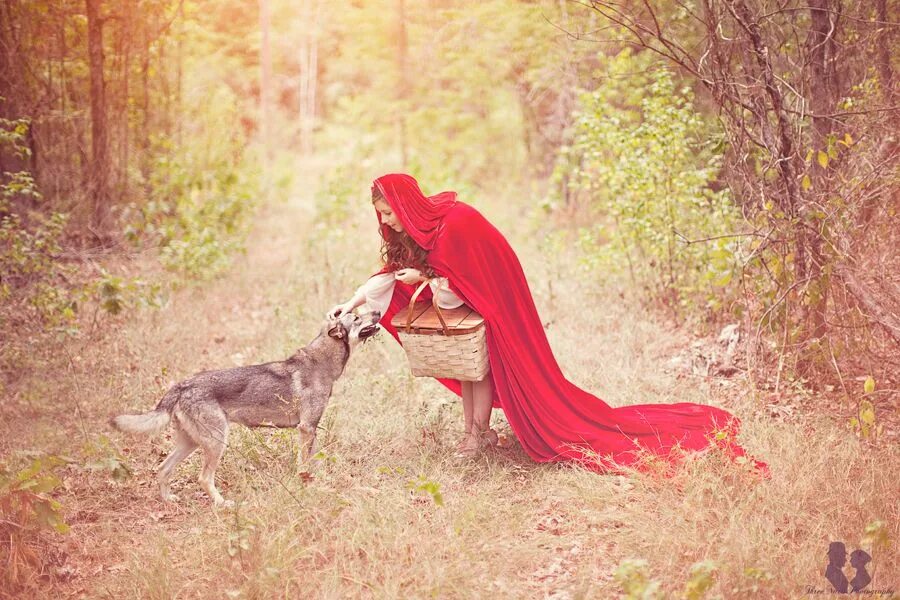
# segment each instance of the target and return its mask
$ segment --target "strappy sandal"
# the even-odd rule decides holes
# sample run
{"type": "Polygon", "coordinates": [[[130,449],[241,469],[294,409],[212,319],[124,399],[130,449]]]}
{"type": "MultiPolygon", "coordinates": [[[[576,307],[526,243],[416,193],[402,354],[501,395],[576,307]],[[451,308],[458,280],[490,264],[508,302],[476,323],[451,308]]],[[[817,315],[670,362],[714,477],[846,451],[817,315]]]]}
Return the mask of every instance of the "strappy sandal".
{"type": "Polygon", "coordinates": [[[496,447],[499,442],[499,436],[492,428],[479,433],[474,431],[470,432],[458,447],[454,455],[458,458],[473,458],[489,447],[496,447]]]}
{"type": "MultiPolygon", "coordinates": [[[[492,429],[489,429],[483,432],[483,436],[485,436],[491,446],[498,446],[500,439],[496,431],[492,429]]],[[[465,432],[457,443],[456,446],[456,450],[460,450],[470,442],[468,442],[471,432],[465,432]]]]}

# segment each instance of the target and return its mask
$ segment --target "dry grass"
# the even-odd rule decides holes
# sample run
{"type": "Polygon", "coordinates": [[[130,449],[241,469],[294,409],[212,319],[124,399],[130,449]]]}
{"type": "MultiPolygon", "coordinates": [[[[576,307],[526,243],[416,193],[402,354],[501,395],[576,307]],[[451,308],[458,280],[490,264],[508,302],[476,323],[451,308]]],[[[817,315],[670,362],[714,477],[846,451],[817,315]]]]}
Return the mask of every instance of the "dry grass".
{"type": "MultiPolygon", "coordinates": [[[[624,594],[614,572],[622,560],[642,558],[665,598],[682,594],[692,564],[709,559],[717,564],[710,595],[722,597],[802,597],[810,587],[826,590],[825,554],[832,539],[857,549],[867,523],[884,520],[894,547],[873,552],[871,589],[897,589],[898,489],[900,466],[896,449],[866,446],[826,415],[795,414],[787,420],[768,417],[746,381],[679,377],[663,367],[687,342],[679,332],[667,331],[609,284],[585,281],[567,256],[541,256],[521,214],[499,207],[485,210],[518,248],[558,359],[569,377],[612,404],[693,401],[724,406],[744,419],[743,444],[771,464],[772,481],[754,484],[714,454],[695,461],[672,480],[602,476],[582,470],[532,463],[516,445],[465,463],[451,457],[462,419],[458,401],[437,382],[409,377],[402,350],[385,334],[354,355],[326,413],[319,442],[324,458],[312,481],[291,477],[292,441],[287,433],[236,429],[218,475],[222,494],[239,502],[236,511],[214,511],[196,483],[198,457],[180,466],[172,489],[183,498],[179,505],[163,505],[156,495],[154,472],[170,441],[127,438],[107,429],[105,419],[114,412],[152,406],[170,382],[201,369],[280,359],[315,336],[326,308],[346,297],[373,269],[377,246],[368,206],[340,232],[316,230],[309,197],[301,196],[264,208],[247,253],[227,276],[212,284],[180,290],[165,309],[136,314],[118,331],[79,347],[58,348],[43,369],[12,385],[0,411],[0,456],[27,448],[83,457],[83,447],[107,434],[135,470],[132,479],[115,484],[106,472],[68,467],[59,494],[72,532],[45,536],[46,567],[19,591],[26,596],[111,598],[268,597],[508,597],[607,598],[624,594]],[[415,487],[423,481],[438,483],[442,502],[415,487]],[[747,575],[749,567],[772,577],[747,575]]],[[[509,431],[499,411],[494,422],[509,431]]]]}

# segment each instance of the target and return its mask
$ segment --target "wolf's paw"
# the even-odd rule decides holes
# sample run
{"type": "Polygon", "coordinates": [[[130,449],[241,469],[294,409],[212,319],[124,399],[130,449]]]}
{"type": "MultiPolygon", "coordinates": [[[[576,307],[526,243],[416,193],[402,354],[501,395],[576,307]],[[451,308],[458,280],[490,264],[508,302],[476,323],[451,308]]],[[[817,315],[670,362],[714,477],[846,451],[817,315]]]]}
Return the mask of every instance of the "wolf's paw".
{"type": "Polygon", "coordinates": [[[171,503],[176,503],[179,501],[179,497],[176,495],[172,493],[167,493],[162,495],[162,499],[164,502],[171,503]]]}
{"type": "Polygon", "coordinates": [[[226,500],[220,496],[214,500],[214,507],[218,509],[233,509],[235,506],[235,502],[232,500],[226,500]]]}

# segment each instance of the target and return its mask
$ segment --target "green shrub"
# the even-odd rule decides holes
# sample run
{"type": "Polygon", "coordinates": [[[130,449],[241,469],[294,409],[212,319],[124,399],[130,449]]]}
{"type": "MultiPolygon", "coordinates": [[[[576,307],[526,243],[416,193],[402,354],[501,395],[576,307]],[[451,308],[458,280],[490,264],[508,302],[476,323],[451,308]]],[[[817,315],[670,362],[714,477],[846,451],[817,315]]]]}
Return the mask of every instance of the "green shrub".
{"type": "Polygon", "coordinates": [[[624,559],[617,567],[614,573],[615,580],[621,586],[624,598],[631,600],[654,600],[662,597],[659,582],[650,578],[648,574],[648,562],[644,559],[624,559]]]}
{"type": "Polygon", "coordinates": [[[159,247],[161,263],[169,270],[190,278],[208,279],[222,272],[229,265],[232,253],[243,249],[243,240],[249,228],[259,192],[258,167],[241,136],[235,98],[220,94],[208,99],[198,100],[188,117],[190,141],[177,147],[169,138],[154,138],[151,154],[153,158],[146,187],[148,198],[142,203],[132,203],[126,207],[125,236],[137,245],[150,243],[159,247]]]}
{"type": "Polygon", "coordinates": [[[594,269],[623,272],[679,315],[698,308],[716,311],[729,302],[727,285],[738,267],[741,239],[721,238],[692,243],[699,239],[734,233],[739,214],[731,203],[727,188],[713,189],[721,167],[722,145],[714,127],[694,109],[691,90],[677,87],[673,74],[647,53],[635,55],[628,49],[604,61],[610,84],[580,95],[571,146],[563,147],[554,177],[558,183],[567,179],[569,200],[583,203],[599,217],[595,225],[582,229],[582,248],[586,265],[594,269]]]}
{"type": "Polygon", "coordinates": [[[190,152],[182,151],[183,161],[160,158],[155,171],[160,175],[153,180],[152,199],[143,206],[131,206],[131,213],[138,213],[126,230],[126,235],[137,243],[148,237],[159,245],[161,263],[172,271],[192,277],[207,279],[219,273],[230,264],[231,253],[243,248],[243,242],[254,207],[255,182],[241,167],[221,159],[211,164],[194,163],[190,152]]]}
{"type": "Polygon", "coordinates": [[[65,522],[60,503],[52,498],[51,494],[61,486],[61,481],[54,470],[69,461],[57,456],[47,455],[34,455],[26,465],[16,467],[0,464],[0,565],[0,588],[13,591],[21,588],[40,571],[43,564],[43,534],[48,531],[67,534],[69,527],[65,522]]]}

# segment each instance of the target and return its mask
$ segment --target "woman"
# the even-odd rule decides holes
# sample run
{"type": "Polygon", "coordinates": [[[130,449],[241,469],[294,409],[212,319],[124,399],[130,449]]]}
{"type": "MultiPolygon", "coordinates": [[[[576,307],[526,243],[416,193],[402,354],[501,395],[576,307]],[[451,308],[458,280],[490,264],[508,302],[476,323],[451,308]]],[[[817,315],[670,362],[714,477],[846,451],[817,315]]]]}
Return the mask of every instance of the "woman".
{"type": "MultiPolygon", "coordinates": [[[[497,441],[497,436],[489,427],[491,408],[501,407],[525,452],[537,462],[572,460],[599,471],[616,471],[619,466],[647,467],[642,458],[649,453],[675,462],[681,454],[674,449],[702,450],[716,443],[735,458],[746,454],[734,440],[741,421],[720,408],[692,403],[636,405],[614,408],[567,380],[553,355],[519,261],[504,236],[474,208],[456,198],[454,191],[425,197],[414,178],[404,174],[388,174],[375,180],[372,192],[382,240],[383,267],[346,302],[331,309],[331,316],[349,311],[368,301],[383,314],[381,324],[400,342],[390,319],[408,305],[416,284],[426,277],[444,278],[450,291],[438,298],[439,305],[449,307],[463,302],[484,316],[490,371],[484,381],[472,383],[446,379],[438,380],[463,398],[466,431],[458,451],[468,457],[497,441]]],[[[750,459],[760,475],[768,476],[767,464],[750,459]]]]}

